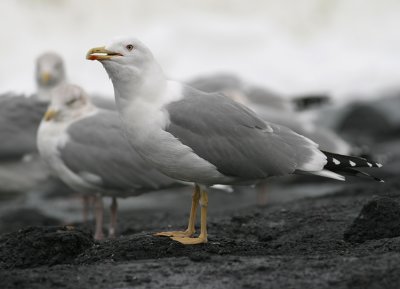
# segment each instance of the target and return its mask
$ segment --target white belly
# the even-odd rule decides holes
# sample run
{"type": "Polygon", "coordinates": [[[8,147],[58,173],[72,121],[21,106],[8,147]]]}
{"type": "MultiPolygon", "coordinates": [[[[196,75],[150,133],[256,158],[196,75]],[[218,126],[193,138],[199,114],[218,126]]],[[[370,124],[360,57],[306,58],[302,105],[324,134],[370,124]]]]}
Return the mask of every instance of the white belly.
{"type": "Polygon", "coordinates": [[[168,116],[166,112],[158,110],[150,110],[147,103],[140,103],[136,101],[134,104],[122,110],[123,120],[129,141],[136,151],[152,165],[167,175],[173,178],[184,181],[197,183],[206,185],[231,183],[232,179],[221,174],[216,167],[204,159],[195,154],[191,148],[183,144],[172,135],[163,129],[168,121],[168,116]]]}
{"type": "Polygon", "coordinates": [[[60,150],[64,147],[68,140],[68,136],[66,132],[66,125],[61,125],[54,122],[46,122],[42,121],[38,130],[37,141],[38,149],[42,158],[54,173],[64,182],[69,186],[78,192],[87,194],[96,192],[96,188],[83,178],[72,171],[65,166],[60,156],[60,150]]]}

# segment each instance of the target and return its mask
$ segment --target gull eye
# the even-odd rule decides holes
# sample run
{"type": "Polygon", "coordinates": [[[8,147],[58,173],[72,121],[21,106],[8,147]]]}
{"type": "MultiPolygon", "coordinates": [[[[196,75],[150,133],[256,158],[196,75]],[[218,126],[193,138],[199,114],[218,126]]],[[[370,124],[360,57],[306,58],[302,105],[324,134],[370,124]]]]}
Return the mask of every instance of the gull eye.
{"type": "Polygon", "coordinates": [[[133,50],[134,46],[132,44],[128,44],[127,46],[126,44],[126,49],[129,51],[133,50]]]}
{"type": "Polygon", "coordinates": [[[70,106],[75,103],[78,99],[74,98],[76,99],[72,99],[67,102],[66,103],[67,106],[70,106]]]}

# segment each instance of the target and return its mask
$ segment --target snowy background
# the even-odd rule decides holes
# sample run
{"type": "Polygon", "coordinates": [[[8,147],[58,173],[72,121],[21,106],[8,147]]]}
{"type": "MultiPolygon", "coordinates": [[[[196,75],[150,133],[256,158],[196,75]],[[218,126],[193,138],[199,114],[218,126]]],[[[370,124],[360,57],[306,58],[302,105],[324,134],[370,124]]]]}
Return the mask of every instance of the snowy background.
{"type": "Polygon", "coordinates": [[[263,85],[289,96],[312,91],[333,93],[337,99],[343,100],[354,95],[365,98],[374,97],[378,91],[400,87],[400,0],[249,0],[245,1],[223,0],[186,1],[182,0],[159,1],[151,0],[142,1],[114,0],[3,0],[0,12],[0,60],[0,91],[35,92],[33,74],[35,57],[45,51],[52,50],[61,54],[65,59],[69,80],[84,87],[87,91],[112,95],[112,86],[100,64],[85,60],[85,54],[89,48],[106,44],[115,36],[131,35],[139,38],[150,47],[170,78],[181,80],[186,80],[199,74],[230,71],[238,74],[247,80],[263,85]]]}

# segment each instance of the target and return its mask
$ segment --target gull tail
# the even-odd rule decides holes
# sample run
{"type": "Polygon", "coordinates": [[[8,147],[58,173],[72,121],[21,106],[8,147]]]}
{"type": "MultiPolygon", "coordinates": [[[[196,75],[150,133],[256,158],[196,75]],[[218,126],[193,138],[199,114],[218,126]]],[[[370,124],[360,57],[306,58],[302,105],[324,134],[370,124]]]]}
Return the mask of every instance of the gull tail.
{"type": "Polygon", "coordinates": [[[365,172],[358,170],[358,168],[373,168],[371,167],[379,168],[383,165],[372,161],[370,161],[360,157],[348,156],[322,151],[327,158],[327,163],[324,168],[322,172],[326,171],[335,174],[331,176],[327,175],[325,176],[338,179],[337,175],[340,176],[344,179],[342,175],[346,175],[360,177],[364,177],[372,179],[376,181],[382,182],[384,181],[380,179],[365,172]]]}
{"type": "Polygon", "coordinates": [[[310,109],[324,105],[324,104],[328,104],[331,100],[329,96],[324,94],[314,94],[310,95],[303,95],[294,97],[292,101],[294,104],[295,109],[298,111],[303,111],[309,109],[310,109]]]}

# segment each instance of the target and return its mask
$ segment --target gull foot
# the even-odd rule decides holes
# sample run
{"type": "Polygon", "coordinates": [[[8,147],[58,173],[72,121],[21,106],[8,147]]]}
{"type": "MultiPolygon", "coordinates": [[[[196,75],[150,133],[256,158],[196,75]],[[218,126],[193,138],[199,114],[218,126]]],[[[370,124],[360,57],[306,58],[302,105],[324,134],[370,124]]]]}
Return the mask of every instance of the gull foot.
{"type": "Polygon", "coordinates": [[[160,236],[184,238],[185,237],[189,238],[195,233],[194,231],[190,231],[186,230],[187,231],[170,231],[155,233],[154,236],[160,236]]]}
{"type": "Polygon", "coordinates": [[[200,236],[195,238],[181,237],[172,237],[171,239],[185,245],[191,245],[202,244],[207,243],[207,237],[200,236]]]}

